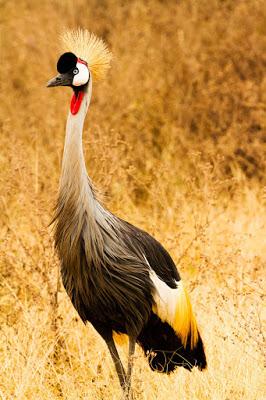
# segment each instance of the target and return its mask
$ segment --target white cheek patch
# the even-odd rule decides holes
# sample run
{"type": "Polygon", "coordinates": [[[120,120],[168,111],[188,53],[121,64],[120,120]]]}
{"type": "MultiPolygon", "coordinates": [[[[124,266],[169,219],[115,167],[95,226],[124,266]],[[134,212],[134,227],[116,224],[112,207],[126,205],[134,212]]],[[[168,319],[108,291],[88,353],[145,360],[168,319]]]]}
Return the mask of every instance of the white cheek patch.
{"type": "Polygon", "coordinates": [[[76,67],[77,67],[79,71],[78,74],[74,75],[73,82],[73,86],[81,86],[87,83],[89,79],[89,71],[86,65],[82,63],[78,62],[77,61],[76,67]]]}

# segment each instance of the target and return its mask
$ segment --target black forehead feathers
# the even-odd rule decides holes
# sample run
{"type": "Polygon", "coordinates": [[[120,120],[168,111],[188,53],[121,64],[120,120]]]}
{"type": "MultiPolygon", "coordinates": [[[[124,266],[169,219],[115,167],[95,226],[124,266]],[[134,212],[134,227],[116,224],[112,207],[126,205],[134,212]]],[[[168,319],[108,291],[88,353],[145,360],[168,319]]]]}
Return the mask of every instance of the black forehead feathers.
{"type": "Polygon", "coordinates": [[[60,56],[60,57],[57,63],[57,71],[60,73],[65,73],[69,71],[76,66],[77,61],[78,59],[74,54],[70,52],[67,52],[60,56]]]}

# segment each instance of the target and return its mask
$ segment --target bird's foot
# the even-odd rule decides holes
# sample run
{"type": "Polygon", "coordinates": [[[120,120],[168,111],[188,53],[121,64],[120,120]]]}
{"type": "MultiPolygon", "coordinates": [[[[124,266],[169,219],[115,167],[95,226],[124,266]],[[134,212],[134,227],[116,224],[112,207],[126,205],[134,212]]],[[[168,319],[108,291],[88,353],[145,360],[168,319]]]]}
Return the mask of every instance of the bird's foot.
{"type": "Polygon", "coordinates": [[[132,389],[133,388],[126,388],[125,390],[124,388],[123,394],[121,400],[135,400],[136,398],[132,389]]]}

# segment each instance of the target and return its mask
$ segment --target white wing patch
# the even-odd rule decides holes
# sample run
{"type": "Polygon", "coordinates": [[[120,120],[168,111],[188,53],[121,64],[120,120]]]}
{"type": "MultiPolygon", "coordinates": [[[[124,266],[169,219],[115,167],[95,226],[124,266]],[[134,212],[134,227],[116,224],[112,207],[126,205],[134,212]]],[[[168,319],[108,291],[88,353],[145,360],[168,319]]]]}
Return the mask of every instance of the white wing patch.
{"type": "Polygon", "coordinates": [[[154,271],[151,271],[150,274],[151,279],[154,285],[156,290],[153,297],[156,305],[155,307],[157,312],[157,315],[161,318],[163,322],[169,322],[172,326],[175,318],[176,305],[178,298],[178,292],[181,285],[182,287],[182,281],[176,282],[178,287],[174,289],[169,287],[165,282],[160,279],[154,271]]]}
{"type": "Polygon", "coordinates": [[[154,285],[155,289],[153,296],[154,302],[153,311],[163,322],[167,322],[175,331],[180,338],[184,347],[186,347],[188,338],[190,337],[190,348],[193,349],[196,345],[198,341],[198,331],[196,322],[188,294],[181,280],[176,283],[178,288],[171,288],[163,281],[159,278],[155,272],[151,270],[150,273],[150,277],[154,285]]]}

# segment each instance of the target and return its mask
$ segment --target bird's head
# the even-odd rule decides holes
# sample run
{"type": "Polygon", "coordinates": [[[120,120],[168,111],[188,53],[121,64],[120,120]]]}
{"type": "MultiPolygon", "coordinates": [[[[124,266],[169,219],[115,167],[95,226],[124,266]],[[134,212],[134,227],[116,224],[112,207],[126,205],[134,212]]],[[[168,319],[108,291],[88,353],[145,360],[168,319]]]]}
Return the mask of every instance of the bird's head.
{"type": "Polygon", "coordinates": [[[78,29],[66,31],[61,37],[64,50],[69,50],[61,55],[57,63],[57,69],[59,74],[47,83],[47,87],[66,86],[70,86],[75,91],[71,103],[71,110],[72,114],[76,114],[78,112],[80,103],[78,100],[82,99],[84,92],[88,90],[89,92],[89,97],[91,95],[92,79],[95,81],[103,79],[110,66],[112,55],[103,41],[87,30],[78,29]]]}
{"type": "Polygon", "coordinates": [[[59,73],[56,77],[52,79],[47,83],[47,87],[65,86],[69,86],[74,89],[79,88],[83,89],[88,83],[90,79],[90,73],[87,62],[77,57],[73,52],[67,52],[61,55],[57,63],[57,70],[59,73]]]}

